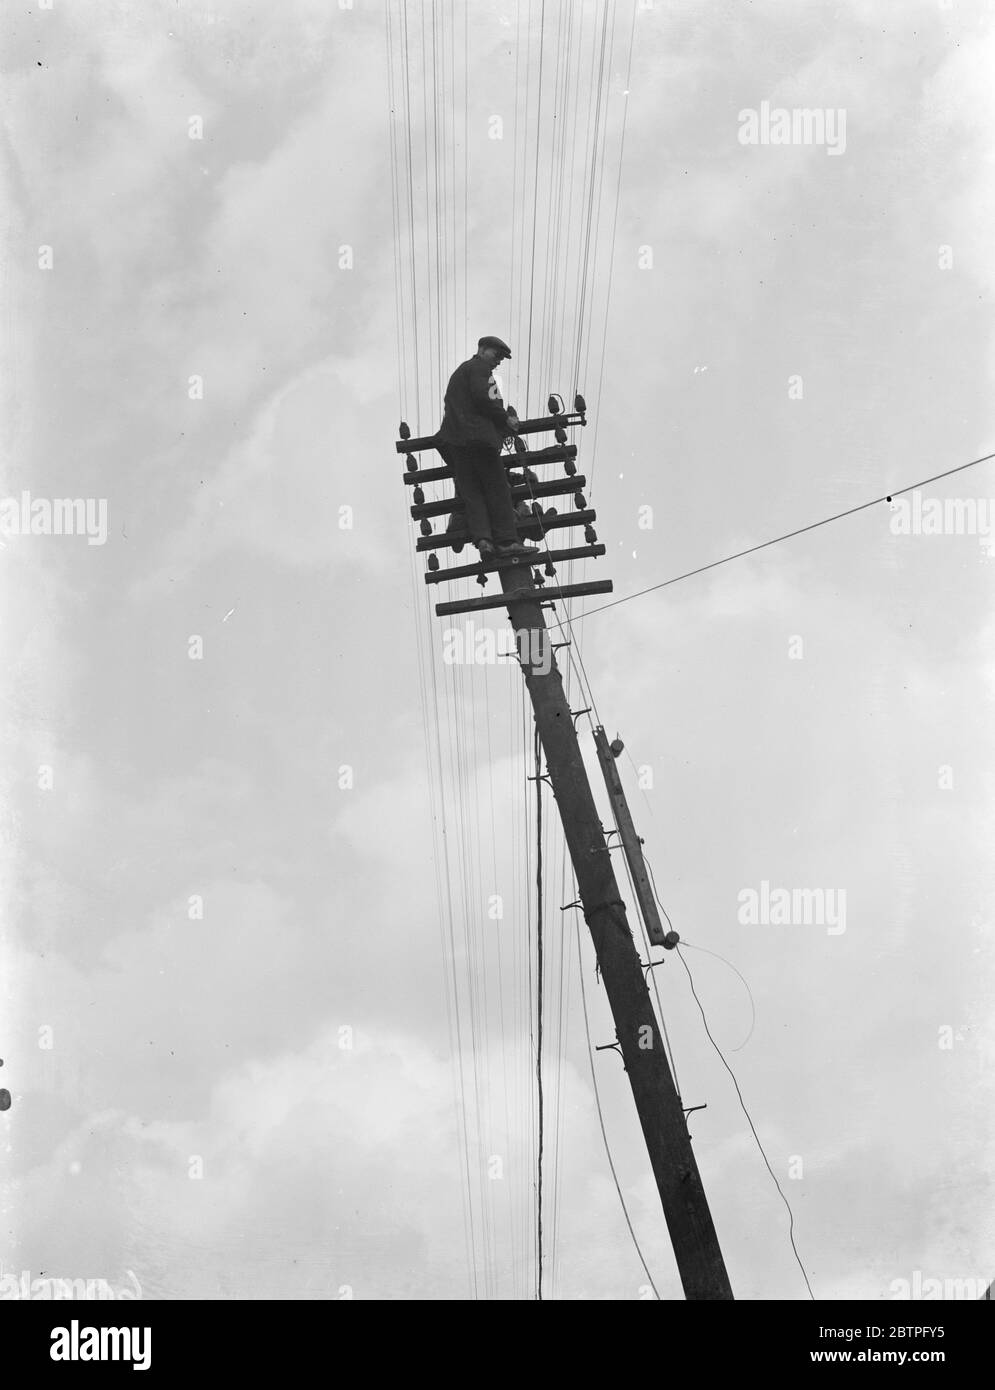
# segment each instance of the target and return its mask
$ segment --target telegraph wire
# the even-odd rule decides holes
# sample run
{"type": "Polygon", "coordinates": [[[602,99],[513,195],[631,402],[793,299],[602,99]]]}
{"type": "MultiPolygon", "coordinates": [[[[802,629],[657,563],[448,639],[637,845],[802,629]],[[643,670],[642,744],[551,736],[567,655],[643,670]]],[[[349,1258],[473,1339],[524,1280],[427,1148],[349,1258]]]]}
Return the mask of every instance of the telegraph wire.
{"type": "MultiPolygon", "coordinates": [[[[444,883],[439,856],[433,856],[438,901],[443,905],[439,923],[444,971],[453,975],[453,999],[445,990],[450,1052],[456,1085],[456,1100],[465,1181],[461,1186],[463,1226],[472,1297],[477,1298],[476,1236],[473,1209],[463,1065],[462,1024],[458,989],[456,985],[451,880],[448,871],[448,840],[443,819],[443,849],[447,870],[444,883]]],[[[436,767],[441,758],[439,697],[433,664],[431,694],[426,671],[425,638],[420,622],[415,624],[422,709],[434,711],[434,723],[424,720],[424,748],[430,808],[433,821],[437,819],[437,806],[445,801],[441,777],[436,787],[436,767]],[[435,748],[439,750],[439,760],[433,754],[432,730],[435,748]]],[[[392,198],[398,210],[397,231],[401,225],[401,158],[396,134],[397,112],[393,97],[395,65],[388,63],[392,166],[392,198]]],[[[398,345],[398,358],[404,360],[402,410],[407,414],[408,402],[405,341],[402,251],[398,236],[396,255],[402,335],[398,345]]],[[[412,278],[415,274],[413,196],[409,198],[408,216],[412,278]]],[[[415,364],[415,410],[417,415],[420,377],[418,367],[418,336],[416,328],[413,337],[415,364]]],[[[410,113],[410,77],[406,47],[403,86],[406,108],[410,113]]],[[[410,122],[407,127],[407,162],[409,195],[413,187],[410,122]]],[[[409,578],[413,588],[417,587],[416,559],[412,554],[409,578]]],[[[392,54],[390,6],[386,12],[388,53],[392,54]]],[[[412,310],[417,313],[413,281],[412,310]]]]}
{"type": "Polygon", "coordinates": [[[538,203],[539,164],[542,130],[542,119],[543,69],[545,34],[545,14],[546,0],[542,0],[540,19],[540,35],[536,129],[536,140],[531,253],[527,359],[526,366],[526,412],[528,413],[531,385],[531,373],[533,322],[533,308],[535,285],[535,259],[538,203]]]}
{"type": "MultiPolygon", "coordinates": [[[[556,6],[556,32],[546,33],[547,6],[529,3],[524,36],[521,0],[515,0],[515,169],[512,188],[510,309],[517,303],[519,343],[525,348],[527,307],[526,414],[534,367],[540,372],[573,353],[572,374],[598,350],[593,328],[601,241],[601,209],[608,167],[609,93],[615,41],[615,0],[587,7],[556,6]],[[576,266],[578,292],[571,307],[566,287],[576,266]],[[545,262],[546,284],[541,296],[534,277],[545,262]],[[556,68],[548,107],[542,84],[556,68]],[[590,81],[580,76],[590,53],[590,81]],[[577,125],[586,104],[586,135],[577,125]],[[548,161],[548,188],[538,177],[548,161]]],[[[456,29],[451,28],[446,6],[423,0],[409,18],[409,0],[386,0],[386,25],[399,388],[404,417],[418,424],[444,383],[445,357],[469,331],[469,24],[463,15],[463,190],[457,203],[456,29]]],[[[491,1295],[494,1276],[495,1186],[483,1180],[483,1125],[493,1128],[489,1020],[495,1007],[493,981],[488,981],[489,934],[477,927],[484,871],[476,755],[468,732],[473,700],[480,699],[477,670],[437,674],[434,641],[419,620],[416,632],[432,816],[443,842],[434,860],[447,989],[446,1006],[458,1085],[468,1260],[474,1297],[491,1295]]],[[[512,851],[512,890],[526,920],[526,940],[516,936],[511,953],[514,981],[513,1009],[529,1027],[528,1060],[537,1062],[538,1098],[518,1063],[514,1067],[516,1109],[527,1114],[529,1152],[522,1155],[526,1178],[538,1132],[539,1222],[552,1193],[554,1223],[545,1276],[550,1279],[558,1224],[562,1066],[556,1068],[556,1142],[551,1175],[542,1171],[545,1130],[542,1066],[544,1004],[555,1009],[558,1056],[562,1059],[569,1020],[569,976],[565,944],[544,940],[541,905],[544,886],[543,836],[566,856],[554,826],[536,810],[536,955],[531,944],[529,805],[517,796],[512,814],[527,830],[512,851]]],[[[579,645],[566,674],[574,676],[596,709],[579,645]]],[[[520,753],[528,757],[527,698],[520,690],[520,753]]],[[[496,1014],[504,1015],[499,941],[496,1014]]],[[[537,1275],[543,1289],[543,1250],[540,1236],[537,1275]]],[[[509,1197],[513,1252],[517,1210],[509,1197]]],[[[528,1240],[528,1211],[521,1207],[523,1240],[528,1240]]]]}
{"type": "MultiPolygon", "coordinates": [[[[590,279],[591,283],[591,300],[588,312],[587,332],[584,350],[583,379],[587,381],[595,311],[595,288],[598,282],[598,268],[602,239],[601,235],[602,207],[607,159],[610,91],[612,68],[615,47],[616,11],[616,0],[610,0],[605,9],[605,38],[610,31],[606,72],[603,90],[603,122],[600,149],[593,152],[594,169],[597,179],[597,203],[594,217],[595,237],[590,279]]],[[[575,389],[579,389],[580,372],[575,389]]]]}
{"type": "Polygon", "coordinates": [[[610,603],[586,611],[572,620],[579,621],[718,567],[828,525],[879,505],[883,502],[889,503],[895,498],[995,459],[995,452],[973,460],[890,492],[763,542],[757,544],[614,600],[610,603]]]}
{"type": "Polygon", "coordinates": [[[602,15],[602,24],[598,78],[595,100],[594,132],[591,149],[589,195],[583,258],[581,273],[581,290],[573,373],[574,392],[579,391],[579,377],[588,285],[596,171],[598,140],[601,118],[601,102],[604,74],[609,8],[608,0],[605,0],[602,15]]]}
{"type": "Polygon", "coordinates": [[[605,1125],[594,1060],[583,970],[583,960],[580,942],[580,929],[575,910],[575,927],[579,975],[588,1055],[597,1113],[608,1163],[627,1227],[638,1257],[656,1297],[660,1301],[660,1295],[649,1269],[635,1233],[615,1167],[605,1125]]]}
{"type": "MultiPolygon", "coordinates": [[[[599,406],[603,396],[609,316],[612,290],[614,281],[615,255],[624,157],[635,33],[636,13],[636,0],[633,0],[626,69],[623,111],[622,115],[614,210],[612,228],[604,322],[602,333],[601,358],[596,401],[599,406]]],[[[595,418],[594,436],[592,444],[589,492],[593,495],[595,469],[597,461],[597,448],[600,413],[600,408],[595,418]]]]}
{"type": "Polygon", "coordinates": [[[682,952],[679,944],[676,950],[688,975],[691,991],[700,1012],[706,1035],[732,1080],[740,1103],[766,1167],[789,1214],[789,1238],[794,1257],[800,1269],[811,1299],[815,1302],[815,1296],[798,1252],[794,1237],[794,1216],[793,1211],[770,1164],[745,1102],[736,1076],[710,1031],[704,1009],[695,987],[692,973],[682,952]]]}
{"type": "MultiPolygon", "coordinates": [[[[735,1052],[743,1049],[752,1037],[756,1022],[756,1008],[754,998],[747,980],[733,963],[719,953],[691,942],[682,936],[681,944],[710,955],[726,964],[739,978],[745,987],[751,1005],[751,1024],[745,1040],[731,1051],[735,1052]]],[[[644,850],[643,858],[648,870],[654,895],[671,931],[675,930],[672,921],[659,895],[652,866],[644,850]]]]}
{"type": "MultiPolygon", "coordinates": [[[[707,1037],[712,1046],[715,1050],[732,1080],[741,1106],[766,1167],[789,1214],[789,1239],[793,1253],[807,1287],[810,1298],[815,1299],[806,1271],[799,1255],[794,1237],[794,1213],[770,1164],[744,1099],[737,1079],[733,1070],[711,1032],[707,1020],[703,1006],[696,990],[691,970],[678,944],[676,948],[688,977],[692,993],[699,1010],[707,1037]]],[[[660,1019],[661,1027],[664,1036],[666,1048],[669,1054],[670,1062],[678,1095],[680,1095],[680,1089],[674,1059],[673,1048],[667,1035],[664,1011],[660,999],[655,977],[655,972],[651,971],[660,1019]]],[[[643,857],[647,864],[655,897],[671,930],[673,930],[673,924],[667,911],[659,896],[657,890],[651,864],[643,857]]],[[[738,970],[730,962],[726,962],[742,980],[750,997],[751,1007],[753,1011],[753,1020],[750,1031],[744,1043],[739,1045],[741,1049],[752,1034],[755,1018],[755,1007],[752,994],[747,983],[738,970]]],[[[626,861],[626,872],[633,900],[636,901],[635,889],[628,866],[626,861]]],[[[642,923],[641,914],[636,913],[643,928],[644,941],[646,942],[645,927],[642,923]]],[[[619,1196],[623,1203],[623,1211],[625,1211],[624,1201],[616,1178],[616,1186],[619,1192],[619,1196]]],[[[635,1237],[626,1211],[626,1220],[635,1241],[635,1237]]],[[[586,997],[585,998],[584,1010],[585,1016],[585,1027],[587,1024],[586,997]]],[[[614,1170],[609,1153],[609,1163],[614,1174],[614,1170]]],[[[577,643],[577,654],[580,659],[580,647],[577,643]]],[[[573,652],[573,639],[572,644],[568,651],[573,652]]],[[[591,1058],[593,1076],[593,1052],[591,1058]]],[[[705,950],[707,948],[695,947],[695,949],[705,950]]],[[[590,1039],[588,1031],[588,1042],[590,1048],[590,1039]]],[[[593,704],[593,695],[589,695],[591,699],[593,704]]],[[[607,1138],[605,1137],[606,1147],[607,1152],[607,1138]]],[[[601,1113],[599,1104],[599,1119],[601,1113]]],[[[582,978],[582,992],[583,990],[583,975],[582,978]]],[[[711,954],[718,954],[713,952],[707,952],[711,954]]],[[[680,943],[684,944],[691,945],[691,943],[680,943]]],[[[590,723],[590,715],[587,719],[590,723]]],[[[900,494],[895,493],[891,496],[900,494]]],[[[966,467],[971,465],[962,465],[966,467]]]]}
{"type": "Polygon", "coordinates": [[[534,740],[535,783],[536,787],[536,903],[537,941],[536,956],[537,962],[536,1055],[537,1107],[538,1118],[536,1239],[537,1245],[537,1301],[542,1301],[543,1251],[543,1235],[542,1226],[543,1202],[544,1099],[542,1069],[543,1045],[543,876],[541,742],[539,729],[536,723],[534,740]]]}

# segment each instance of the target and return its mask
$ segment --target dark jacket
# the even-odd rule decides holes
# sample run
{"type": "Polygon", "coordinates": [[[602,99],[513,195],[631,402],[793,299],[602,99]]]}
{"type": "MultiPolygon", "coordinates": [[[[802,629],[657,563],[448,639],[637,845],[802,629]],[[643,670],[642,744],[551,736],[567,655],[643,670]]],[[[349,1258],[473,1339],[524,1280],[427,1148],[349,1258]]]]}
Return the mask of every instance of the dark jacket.
{"type": "Polygon", "coordinates": [[[445,395],[444,419],[437,438],[444,444],[482,444],[499,451],[505,438],[512,433],[508,421],[508,415],[488,366],[480,357],[474,356],[460,365],[450,378],[445,395]]]}

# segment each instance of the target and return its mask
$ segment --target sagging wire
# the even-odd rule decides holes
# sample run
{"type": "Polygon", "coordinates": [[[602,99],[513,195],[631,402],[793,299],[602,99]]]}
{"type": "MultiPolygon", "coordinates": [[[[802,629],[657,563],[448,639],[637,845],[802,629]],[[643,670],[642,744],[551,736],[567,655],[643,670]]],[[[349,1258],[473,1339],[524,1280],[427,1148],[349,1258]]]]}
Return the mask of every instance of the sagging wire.
{"type": "Polygon", "coordinates": [[[700,1012],[706,1035],[731,1078],[741,1106],[766,1167],[789,1214],[789,1239],[794,1256],[804,1279],[810,1298],[815,1302],[815,1296],[805,1269],[798,1252],[794,1236],[794,1214],[767,1156],[745,1102],[736,1076],[710,1031],[704,1009],[695,987],[692,973],[682,952],[679,944],[676,949],[688,975],[691,991],[700,1012]]]}

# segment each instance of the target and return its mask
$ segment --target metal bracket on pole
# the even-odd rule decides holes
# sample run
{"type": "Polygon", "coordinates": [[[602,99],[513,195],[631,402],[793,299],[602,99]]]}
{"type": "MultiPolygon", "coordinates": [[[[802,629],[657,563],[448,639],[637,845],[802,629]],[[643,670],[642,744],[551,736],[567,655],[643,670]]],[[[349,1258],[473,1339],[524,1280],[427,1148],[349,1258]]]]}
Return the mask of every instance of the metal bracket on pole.
{"type": "MultiPolygon", "coordinates": [[[[696,1111],[707,1109],[707,1102],[700,1105],[689,1107],[682,1107],[685,1117],[685,1124],[687,1125],[688,1116],[696,1111]]],[[[688,1125],[688,1134],[690,1138],[690,1129],[688,1125]]]]}
{"type": "Polygon", "coordinates": [[[597,913],[601,911],[613,909],[620,909],[624,914],[625,910],[625,904],[619,899],[608,901],[604,901],[597,904],[590,909],[584,911],[585,920],[589,922],[591,918],[597,913]]]}

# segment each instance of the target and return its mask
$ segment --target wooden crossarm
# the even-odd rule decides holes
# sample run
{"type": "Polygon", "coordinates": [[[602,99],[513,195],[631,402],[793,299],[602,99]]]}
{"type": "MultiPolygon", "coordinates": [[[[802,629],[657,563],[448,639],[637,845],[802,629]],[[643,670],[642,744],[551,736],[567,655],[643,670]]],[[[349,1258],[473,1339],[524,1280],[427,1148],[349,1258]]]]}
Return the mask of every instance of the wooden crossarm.
{"type": "MultiPolygon", "coordinates": [[[[510,470],[532,467],[547,463],[564,462],[576,459],[578,450],[576,445],[556,445],[545,449],[500,455],[502,463],[510,470]]],[[[405,472],[401,478],[404,483],[414,486],[426,483],[451,479],[453,474],[448,466],[405,472]]]]}
{"type": "MultiPolygon", "coordinates": [[[[596,512],[592,509],[581,511],[571,511],[543,518],[541,522],[536,518],[518,518],[518,533],[525,539],[540,539],[544,533],[552,530],[593,524],[596,519],[596,512]]],[[[470,544],[467,530],[463,529],[459,531],[449,532],[417,537],[416,550],[420,552],[450,547],[454,544],[470,544]]]]}
{"type": "MultiPolygon", "coordinates": [[[[430,585],[516,567],[524,562],[520,559],[503,558],[432,571],[427,571],[424,576],[426,584],[430,585]]],[[[533,565],[549,562],[556,563],[585,558],[596,558],[606,553],[606,547],[603,543],[585,546],[538,552],[532,561],[533,565]]]]}
{"type": "MultiPolygon", "coordinates": [[[[555,416],[539,417],[519,422],[518,435],[552,431],[559,427],[567,428],[586,424],[586,418],[578,413],[573,412],[555,416]]],[[[415,453],[438,447],[438,434],[429,436],[395,441],[395,449],[398,454],[415,453]]]]}
{"type": "Polygon", "coordinates": [[[513,592],[479,598],[440,603],[435,605],[436,616],[444,616],[467,612],[475,612],[505,607],[516,602],[544,603],[562,599],[598,594],[605,594],[613,592],[613,581],[601,580],[558,586],[549,586],[534,588],[530,585],[524,587],[519,595],[513,592]]]}
{"type": "MultiPolygon", "coordinates": [[[[519,484],[510,488],[513,502],[527,501],[533,497],[569,496],[586,486],[586,479],[581,475],[573,477],[563,477],[546,480],[532,484],[519,484]]],[[[413,519],[431,518],[455,513],[462,514],[465,510],[465,503],[459,498],[451,497],[410,507],[410,513],[413,519]]]]}

